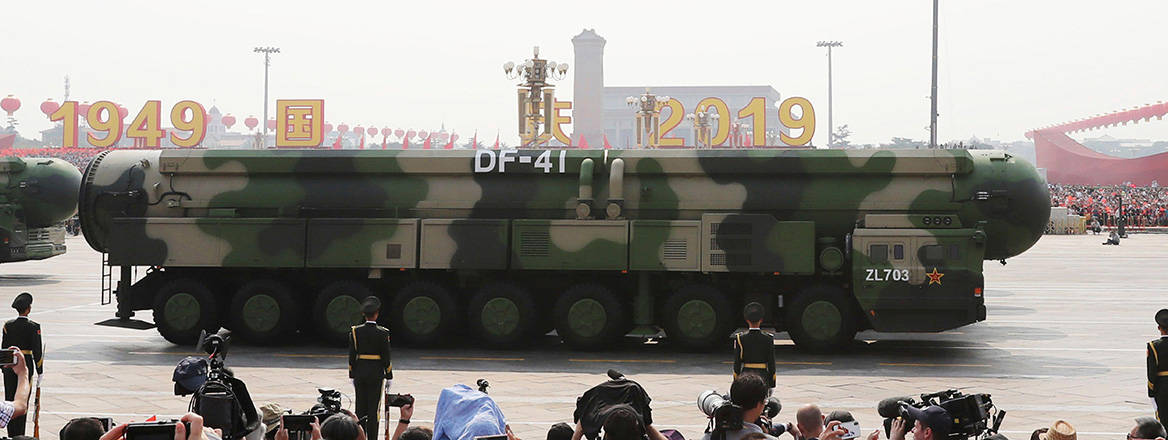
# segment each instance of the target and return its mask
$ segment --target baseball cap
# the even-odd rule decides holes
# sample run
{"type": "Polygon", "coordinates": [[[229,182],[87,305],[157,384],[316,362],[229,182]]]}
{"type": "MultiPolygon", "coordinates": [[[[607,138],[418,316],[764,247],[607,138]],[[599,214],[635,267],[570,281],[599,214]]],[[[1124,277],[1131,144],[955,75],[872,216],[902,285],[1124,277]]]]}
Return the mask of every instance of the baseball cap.
{"type": "Polygon", "coordinates": [[[910,406],[905,407],[907,411],[912,417],[931,429],[934,433],[933,438],[940,439],[946,438],[951,431],[953,423],[953,418],[946,410],[939,406],[932,405],[922,409],[910,406]]]}
{"type": "Polygon", "coordinates": [[[266,424],[266,432],[271,432],[279,427],[281,417],[286,410],[278,404],[273,402],[269,402],[261,406],[262,421],[265,426],[266,424]]]}
{"type": "Polygon", "coordinates": [[[204,358],[195,356],[188,356],[181,360],[176,367],[172,376],[172,380],[186,390],[193,391],[198,390],[205,382],[207,378],[208,367],[207,362],[204,358]]]}

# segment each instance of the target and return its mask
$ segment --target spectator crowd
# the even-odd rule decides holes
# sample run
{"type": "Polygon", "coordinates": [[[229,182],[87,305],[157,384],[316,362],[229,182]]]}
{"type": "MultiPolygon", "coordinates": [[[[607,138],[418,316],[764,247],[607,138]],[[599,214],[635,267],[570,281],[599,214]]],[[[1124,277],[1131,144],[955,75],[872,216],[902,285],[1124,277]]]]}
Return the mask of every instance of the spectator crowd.
{"type": "Polygon", "coordinates": [[[1102,226],[1116,226],[1118,219],[1123,214],[1127,219],[1126,225],[1142,227],[1168,226],[1168,187],[1148,186],[1143,187],[1129,185],[1099,186],[1050,184],[1051,207],[1067,207],[1072,213],[1085,217],[1088,224],[1097,219],[1102,226]]]}

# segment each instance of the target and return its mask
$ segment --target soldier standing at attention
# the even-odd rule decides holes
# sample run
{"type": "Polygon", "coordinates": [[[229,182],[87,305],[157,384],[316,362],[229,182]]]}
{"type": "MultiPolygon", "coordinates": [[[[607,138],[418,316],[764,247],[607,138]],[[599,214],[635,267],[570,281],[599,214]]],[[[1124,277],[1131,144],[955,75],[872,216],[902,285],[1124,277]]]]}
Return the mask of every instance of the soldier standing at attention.
{"type": "Polygon", "coordinates": [[[734,344],[735,355],[734,364],[734,378],[745,371],[754,372],[763,378],[769,388],[773,389],[776,384],[776,375],[774,345],[774,336],[761,330],[760,327],[765,315],[764,307],[759,302],[751,302],[744,307],[744,317],[748,325],[748,330],[735,335],[734,344]]]}
{"type": "Polygon", "coordinates": [[[1163,352],[1168,357],[1168,309],[1161,309],[1154,316],[1161,335],[1159,339],[1148,342],[1147,347],[1147,360],[1148,394],[1153,400],[1157,420],[1163,424],[1167,421],[1162,416],[1162,411],[1168,412],[1168,373],[1168,358],[1160,360],[1159,353],[1163,352]]]}
{"type": "Polygon", "coordinates": [[[376,296],[369,296],[362,302],[362,310],[366,323],[352,327],[349,351],[349,376],[355,388],[355,413],[358,419],[366,419],[363,426],[367,437],[376,438],[378,431],[379,409],[384,379],[386,392],[390,388],[393,379],[389,330],[377,324],[381,302],[376,296]]]}
{"type": "MultiPolygon", "coordinates": [[[[3,325],[2,347],[9,347],[16,346],[20,348],[31,371],[35,365],[38,384],[43,376],[43,360],[41,332],[40,325],[28,318],[33,298],[31,294],[27,292],[18,294],[11,306],[20,314],[17,318],[8,321],[3,325]]],[[[17,376],[9,367],[3,370],[5,397],[5,401],[13,401],[17,388],[17,376]]],[[[24,435],[26,424],[26,416],[20,416],[12,419],[7,426],[9,438],[24,435]]],[[[29,373],[30,385],[32,375],[29,373]]]]}

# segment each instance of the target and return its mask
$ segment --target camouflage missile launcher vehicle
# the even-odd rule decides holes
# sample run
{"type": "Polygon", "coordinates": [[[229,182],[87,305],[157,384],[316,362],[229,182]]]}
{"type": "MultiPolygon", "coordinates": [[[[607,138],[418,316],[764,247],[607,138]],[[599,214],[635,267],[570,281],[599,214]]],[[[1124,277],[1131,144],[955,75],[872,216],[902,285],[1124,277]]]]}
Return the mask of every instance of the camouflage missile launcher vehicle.
{"type": "Polygon", "coordinates": [[[10,156],[0,158],[0,262],[12,262],[43,259],[62,254],[66,251],[64,222],[72,217],[77,211],[77,197],[80,185],[81,174],[77,168],[64,160],[45,158],[21,158],[10,156]]]}
{"type": "Polygon", "coordinates": [[[1049,216],[1048,188],[1033,166],[1004,152],[952,150],[758,150],[206,151],[108,151],[97,157],[85,172],[79,209],[84,236],[122,275],[116,294],[120,317],[127,318],[136,310],[152,310],[159,332],[172,343],[191,344],[200,332],[225,326],[255,342],[275,342],[297,330],[316,332],[323,339],[343,344],[358,313],[360,297],[377,294],[385,300],[381,319],[393,330],[395,343],[426,345],[448,341],[461,332],[493,346],[515,346],[554,329],[571,347],[600,348],[624,335],[664,331],[671,342],[694,350],[725,345],[748,300],[767,304],[769,324],[788,331],[798,345],[823,351],[849,342],[857,331],[936,332],[985,320],[982,264],[1018,255],[1040,239],[1049,216]],[[150,268],[134,282],[131,267],[150,268]]]}

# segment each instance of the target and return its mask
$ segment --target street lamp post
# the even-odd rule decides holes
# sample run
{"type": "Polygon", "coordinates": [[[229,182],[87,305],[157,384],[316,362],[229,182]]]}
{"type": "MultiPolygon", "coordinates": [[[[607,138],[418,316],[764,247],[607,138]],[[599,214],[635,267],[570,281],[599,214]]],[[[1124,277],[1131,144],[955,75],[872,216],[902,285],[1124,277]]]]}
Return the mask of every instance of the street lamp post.
{"type": "Polygon", "coordinates": [[[264,55],[265,72],[264,79],[264,117],[262,125],[264,134],[266,134],[268,130],[266,121],[269,121],[268,105],[269,101],[268,96],[269,74],[270,64],[270,55],[274,53],[280,53],[280,49],[275,47],[257,47],[253,49],[255,53],[263,53],[264,55]]]}
{"type": "Polygon", "coordinates": [[[660,123],[659,118],[661,105],[672,99],[667,96],[659,96],[652,94],[647,87],[645,91],[641,96],[626,96],[626,104],[634,108],[634,117],[636,122],[637,136],[637,147],[644,148],[655,148],[660,140],[658,131],[660,123]]]}
{"type": "Polygon", "coordinates": [[[816,47],[826,47],[828,51],[827,53],[828,59],[828,141],[827,143],[829,148],[834,145],[833,138],[834,138],[832,114],[832,47],[842,47],[842,42],[838,41],[818,41],[816,47]]]}
{"type": "Polygon", "coordinates": [[[553,136],[552,129],[554,110],[554,86],[548,79],[563,80],[569,67],[568,63],[560,63],[539,58],[539,47],[535,46],[532,58],[519,63],[506,62],[503,67],[507,79],[523,78],[523,82],[517,85],[519,126],[519,132],[523,147],[540,144],[553,136]],[[543,112],[542,118],[540,114],[541,105],[543,112]],[[543,133],[539,134],[542,125],[543,133]]]}

